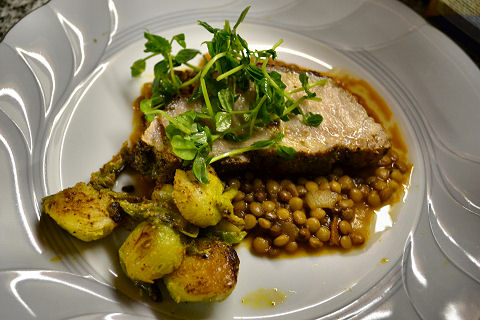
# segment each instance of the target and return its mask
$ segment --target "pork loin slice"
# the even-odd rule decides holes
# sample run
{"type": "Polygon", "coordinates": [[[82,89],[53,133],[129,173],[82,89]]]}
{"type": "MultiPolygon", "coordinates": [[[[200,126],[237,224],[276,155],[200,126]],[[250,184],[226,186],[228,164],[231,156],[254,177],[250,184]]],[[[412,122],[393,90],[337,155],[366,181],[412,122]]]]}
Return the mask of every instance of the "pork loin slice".
{"type": "MultiPolygon", "coordinates": [[[[271,138],[280,132],[285,134],[281,144],[294,148],[299,155],[293,160],[286,160],[279,157],[274,149],[252,151],[214,163],[217,170],[227,172],[246,169],[271,174],[323,174],[329,171],[334,163],[340,163],[354,167],[362,167],[376,162],[386,153],[391,146],[389,138],[382,126],[369,116],[364,108],[350,92],[338,85],[334,79],[315,72],[308,72],[310,83],[323,79],[327,80],[325,84],[311,89],[322,100],[321,102],[309,100],[303,102],[300,106],[304,112],[320,113],[324,119],[320,126],[316,127],[308,126],[303,123],[300,115],[295,116],[289,121],[278,121],[266,128],[258,128],[249,140],[239,143],[219,139],[214,142],[211,155],[218,155],[242,147],[247,146],[256,141],[271,138]]],[[[167,152],[165,145],[168,142],[164,135],[164,128],[169,124],[168,120],[162,117],[157,117],[147,128],[142,137],[143,141],[154,148],[158,155],[167,152]]],[[[298,75],[301,69],[293,65],[278,65],[269,67],[280,73],[288,91],[301,87],[298,75]]],[[[201,103],[188,104],[188,97],[179,97],[170,103],[165,109],[172,117],[192,109],[200,110],[201,103]]],[[[235,106],[236,110],[248,109],[248,100],[254,95],[253,88],[237,100],[235,106]]],[[[293,97],[297,99],[306,93],[298,92],[293,97]]],[[[239,123],[241,119],[237,118],[233,121],[239,123]]]]}

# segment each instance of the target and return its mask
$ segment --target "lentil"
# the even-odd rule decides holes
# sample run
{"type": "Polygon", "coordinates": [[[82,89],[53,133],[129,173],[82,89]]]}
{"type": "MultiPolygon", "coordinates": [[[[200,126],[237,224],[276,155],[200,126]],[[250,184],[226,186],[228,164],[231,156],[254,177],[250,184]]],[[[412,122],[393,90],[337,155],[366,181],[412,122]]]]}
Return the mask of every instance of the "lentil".
{"type": "Polygon", "coordinates": [[[348,209],[343,210],[341,214],[342,218],[342,219],[347,220],[352,220],[354,218],[355,214],[354,210],[352,208],[348,208],[348,209]]]}
{"type": "Polygon", "coordinates": [[[246,214],[244,219],[245,225],[245,229],[248,230],[253,229],[257,224],[257,220],[255,216],[251,214],[246,214]]]}
{"type": "Polygon", "coordinates": [[[257,202],[253,202],[249,204],[249,209],[251,213],[258,217],[260,217],[264,214],[262,206],[257,202]]]}
{"type": "Polygon", "coordinates": [[[233,203],[234,212],[236,213],[245,212],[247,209],[247,203],[244,201],[237,201],[233,203]]]}
{"type": "Polygon", "coordinates": [[[290,202],[288,201],[292,198],[292,194],[289,191],[285,190],[281,190],[279,193],[279,195],[280,199],[284,202],[290,202]]]}
{"type": "Polygon", "coordinates": [[[259,226],[263,228],[264,229],[270,229],[271,225],[271,221],[268,220],[264,218],[259,218],[258,221],[259,226]]]}
{"type": "Polygon", "coordinates": [[[263,254],[267,253],[270,247],[269,241],[262,237],[258,236],[254,238],[253,243],[253,247],[255,251],[259,254],[263,254]]]}
{"type": "Polygon", "coordinates": [[[276,181],[271,179],[267,181],[266,185],[266,189],[268,193],[272,196],[276,196],[280,190],[280,184],[276,181]]]}
{"type": "Polygon", "coordinates": [[[387,169],[383,167],[380,167],[376,169],[375,173],[377,176],[378,177],[383,180],[387,180],[388,179],[390,174],[388,169],[387,169]]]}
{"type": "Polygon", "coordinates": [[[299,210],[303,208],[303,200],[301,198],[297,197],[294,197],[289,200],[289,204],[292,210],[299,210]]]}
{"type": "Polygon", "coordinates": [[[245,193],[241,191],[238,191],[233,199],[235,201],[240,201],[244,199],[245,197],[245,193]]]}
{"type": "Polygon", "coordinates": [[[250,203],[254,201],[255,199],[254,200],[254,195],[251,191],[249,194],[248,192],[245,196],[244,201],[247,201],[245,202],[250,203]]]}
{"type": "Polygon", "coordinates": [[[320,184],[319,185],[319,189],[322,190],[330,190],[330,185],[328,181],[325,181],[320,184]]]}
{"type": "Polygon", "coordinates": [[[271,221],[275,221],[277,219],[277,215],[272,211],[273,212],[269,212],[265,213],[264,217],[268,220],[271,221]]]}
{"type": "Polygon", "coordinates": [[[399,160],[395,163],[395,167],[399,169],[402,173],[405,173],[408,169],[407,165],[401,160],[399,160]]]}
{"type": "Polygon", "coordinates": [[[320,226],[320,222],[317,218],[313,217],[311,217],[307,219],[306,224],[307,227],[312,234],[317,232],[321,225],[320,226]]]}
{"type": "Polygon", "coordinates": [[[299,197],[304,197],[305,195],[308,191],[305,186],[300,185],[296,187],[297,191],[299,197]]]}
{"type": "Polygon", "coordinates": [[[252,192],[253,190],[253,186],[249,182],[245,182],[242,187],[243,188],[241,188],[243,192],[248,193],[252,192]]]}
{"type": "Polygon", "coordinates": [[[410,168],[394,151],[390,151],[379,160],[377,166],[366,169],[353,176],[339,167],[334,168],[330,174],[313,178],[300,177],[293,181],[286,179],[281,180],[256,178],[249,172],[242,178],[235,177],[228,180],[227,187],[239,189],[232,201],[234,213],[245,221],[245,229],[255,235],[252,244],[252,249],[258,254],[275,257],[282,251],[292,253],[298,250],[300,245],[316,249],[324,246],[339,247],[347,250],[353,247],[362,245],[366,240],[362,232],[367,231],[364,219],[374,212],[370,209],[378,207],[389,201],[397,190],[401,190],[405,172],[410,168]],[[307,193],[328,190],[338,193],[336,202],[327,208],[306,205],[307,193]]]}
{"type": "Polygon", "coordinates": [[[341,187],[341,191],[348,191],[354,187],[354,184],[352,179],[348,176],[344,175],[345,176],[340,177],[338,181],[340,183],[341,187]]]}
{"type": "Polygon", "coordinates": [[[262,189],[260,189],[255,192],[255,199],[260,202],[262,202],[266,200],[267,199],[267,195],[265,191],[262,189]]]}
{"type": "Polygon", "coordinates": [[[234,179],[230,179],[228,183],[229,187],[231,188],[238,189],[236,190],[240,189],[241,184],[239,179],[233,178],[234,179]]]}
{"type": "Polygon", "coordinates": [[[253,181],[253,190],[256,191],[264,189],[265,187],[262,180],[258,178],[255,178],[253,181]]]}
{"type": "Polygon", "coordinates": [[[285,249],[286,251],[291,253],[296,251],[298,248],[298,243],[294,241],[292,241],[288,243],[285,247],[285,249]]]}
{"type": "Polygon", "coordinates": [[[401,182],[403,180],[403,176],[399,169],[393,169],[390,175],[391,178],[398,182],[401,182]]]}
{"type": "Polygon", "coordinates": [[[276,223],[272,225],[270,229],[270,234],[274,237],[276,237],[281,234],[282,230],[280,224],[278,223],[276,223]]]}
{"type": "Polygon", "coordinates": [[[373,207],[377,207],[380,205],[381,201],[379,194],[374,190],[369,193],[367,200],[369,205],[370,205],[373,207]]]}
{"type": "Polygon", "coordinates": [[[316,249],[322,247],[324,245],[323,242],[322,242],[317,238],[312,236],[312,237],[309,238],[309,244],[311,247],[316,249]]]}
{"type": "Polygon", "coordinates": [[[291,218],[290,211],[284,208],[279,208],[277,211],[277,215],[279,219],[284,220],[289,220],[291,218]]]}
{"type": "Polygon", "coordinates": [[[363,197],[363,194],[360,189],[359,189],[355,187],[351,189],[350,190],[349,195],[352,200],[357,203],[362,201],[363,197]]]}
{"type": "Polygon", "coordinates": [[[286,245],[290,240],[289,236],[285,234],[281,234],[283,235],[280,235],[273,240],[273,244],[278,247],[281,247],[286,245]]]}
{"type": "Polygon", "coordinates": [[[353,200],[349,199],[343,199],[345,200],[340,200],[339,202],[339,206],[344,209],[350,208],[353,207],[354,203],[353,200]]]}
{"type": "Polygon", "coordinates": [[[326,213],[324,209],[320,208],[316,208],[310,211],[310,217],[316,218],[316,219],[320,220],[325,217],[326,213]]]}
{"type": "Polygon", "coordinates": [[[349,222],[343,220],[339,222],[339,229],[342,234],[347,235],[351,233],[352,232],[352,228],[349,222]]]}
{"type": "Polygon", "coordinates": [[[319,189],[319,187],[317,183],[313,181],[307,181],[305,184],[305,186],[306,190],[310,192],[315,191],[319,189]]]}
{"type": "Polygon", "coordinates": [[[319,229],[315,234],[318,239],[324,242],[328,241],[330,238],[330,231],[327,227],[323,226],[319,228],[319,229]]]}
{"type": "Polygon", "coordinates": [[[331,182],[330,183],[330,187],[331,191],[338,193],[341,193],[341,186],[338,182],[334,181],[333,181],[331,182]]]}
{"type": "Polygon", "coordinates": [[[349,235],[351,239],[353,244],[355,245],[359,245],[364,243],[365,239],[363,235],[361,233],[357,232],[353,232],[349,235]]]}
{"type": "Polygon", "coordinates": [[[262,204],[262,208],[267,212],[271,212],[275,210],[276,206],[274,202],[272,201],[264,201],[262,204]]]}
{"type": "Polygon", "coordinates": [[[295,210],[293,214],[293,219],[297,225],[303,225],[306,223],[307,219],[305,213],[306,212],[304,212],[300,210],[295,210]]]}
{"type": "Polygon", "coordinates": [[[340,239],[340,244],[342,248],[346,249],[350,249],[352,246],[352,242],[349,236],[342,236],[340,239]]]}

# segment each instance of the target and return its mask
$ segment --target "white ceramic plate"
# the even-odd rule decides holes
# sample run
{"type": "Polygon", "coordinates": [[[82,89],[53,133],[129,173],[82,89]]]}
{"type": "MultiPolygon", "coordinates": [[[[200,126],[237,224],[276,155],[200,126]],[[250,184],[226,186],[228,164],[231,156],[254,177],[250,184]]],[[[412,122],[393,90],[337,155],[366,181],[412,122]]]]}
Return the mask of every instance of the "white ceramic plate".
{"type": "Polygon", "coordinates": [[[243,247],[238,248],[241,264],[237,287],[226,301],[215,304],[175,304],[167,299],[157,305],[142,297],[120,270],[116,255],[121,236],[117,234],[93,244],[85,244],[70,237],[47,219],[40,219],[40,198],[85,180],[119,149],[131,130],[131,104],[148,74],[143,79],[131,80],[129,65],[142,55],[144,29],[167,37],[184,31],[189,46],[199,48],[207,35],[195,22],[198,18],[218,25],[225,19],[234,20],[249,1],[185,1],[174,3],[115,1],[53,1],[28,16],[12,29],[0,46],[0,156],[2,211],[0,229],[0,318],[79,319],[198,318],[235,319],[281,318],[309,319],[316,318],[428,318],[478,318],[480,314],[480,250],[478,232],[480,225],[480,157],[479,130],[480,71],[460,49],[404,6],[394,1],[256,1],[239,31],[253,47],[270,46],[280,38],[285,40],[278,53],[281,60],[321,70],[340,66],[367,80],[389,104],[407,142],[414,169],[408,194],[395,209],[399,214],[392,227],[376,234],[364,250],[343,254],[276,260],[254,257],[243,247]],[[257,310],[241,303],[241,298],[262,287],[289,292],[286,302],[273,308],[257,310]]]}

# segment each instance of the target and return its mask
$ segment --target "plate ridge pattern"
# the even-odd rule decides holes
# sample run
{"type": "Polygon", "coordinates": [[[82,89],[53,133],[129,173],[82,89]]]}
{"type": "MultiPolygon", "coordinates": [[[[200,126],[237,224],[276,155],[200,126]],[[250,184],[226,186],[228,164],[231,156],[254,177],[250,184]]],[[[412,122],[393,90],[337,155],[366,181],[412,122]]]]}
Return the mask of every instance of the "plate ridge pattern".
{"type": "MultiPolygon", "coordinates": [[[[458,269],[473,279],[478,282],[479,277],[478,268],[480,263],[476,257],[478,252],[468,252],[460,246],[442,225],[441,219],[434,209],[431,197],[426,212],[428,213],[430,228],[436,242],[437,247],[445,254],[458,269]],[[451,244],[451,248],[441,245],[440,242],[451,244]],[[460,256],[462,264],[458,262],[460,256]]],[[[420,129],[424,138],[429,142],[433,136],[427,132],[429,128],[425,122],[424,116],[421,111],[413,106],[418,106],[413,95],[405,88],[401,84],[382,62],[366,52],[354,54],[349,53],[349,56],[360,58],[368,66],[369,70],[374,70],[377,77],[382,80],[383,84],[391,83],[389,86],[389,92],[396,97],[397,101],[403,101],[402,106],[408,108],[413,116],[416,112],[421,118],[410,117],[409,121],[415,121],[420,129]]],[[[435,159],[434,143],[426,143],[423,140],[422,145],[429,151],[424,153],[425,160],[427,164],[427,194],[433,194],[432,189],[436,187],[439,183],[446,192],[451,201],[459,205],[459,209],[465,210],[466,214],[472,214],[477,217],[476,213],[472,212],[453,195],[449,191],[449,183],[445,181],[438,163],[435,159]]],[[[475,238],[475,231],[469,235],[475,238]]]]}

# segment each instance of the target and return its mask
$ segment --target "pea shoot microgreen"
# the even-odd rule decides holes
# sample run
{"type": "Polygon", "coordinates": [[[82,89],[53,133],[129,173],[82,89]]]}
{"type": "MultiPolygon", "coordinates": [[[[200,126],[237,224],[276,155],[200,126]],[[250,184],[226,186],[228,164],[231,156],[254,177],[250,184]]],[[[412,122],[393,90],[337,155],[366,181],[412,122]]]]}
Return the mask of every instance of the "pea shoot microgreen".
{"type": "Polygon", "coordinates": [[[280,40],[267,50],[251,50],[246,42],[237,32],[237,28],[244,19],[250,7],[243,10],[232,29],[227,19],[223,28],[216,28],[203,21],[197,23],[212,34],[212,39],[205,42],[210,59],[205,59],[205,64],[201,67],[196,67],[190,63],[201,51],[187,48],[184,34],[176,34],[170,41],[160,36],[145,32],[145,51],[149,55],[134,62],[131,67],[131,77],[139,77],[145,70],[147,60],[157,56],[164,57],[154,67],[154,78],[151,98],[142,100],[139,109],[144,113],[146,121],[152,121],[156,115],[162,115],[171,122],[166,129],[166,134],[170,141],[175,154],[186,162],[191,163],[194,175],[201,183],[209,183],[206,166],[224,158],[259,149],[275,148],[279,156],[286,159],[294,159],[297,155],[295,149],[281,144],[283,134],[279,133],[271,139],[257,141],[248,146],[239,148],[223,154],[211,156],[213,140],[221,138],[236,142],[244,141],[252,136],[256,127],[264,127],[279,119],[287,122],[294,115],[301,115],[304,123],[310,126],[319,126],[323,119],[322,115],[302,111],[300,104],[306,100],[321,100],[309,89],[325,84],[326,80],[309,83],[308,75],[303,72],[298,75],[302,87],[288,92],[279,72],[267,70],[268,61],[277,59],[276,49],[284,40],[280,40]],[[172,99],[179,95],[181,89],[191,85],[195,88],[188,102],[201,101],[203,105],[202,111],[191,110],[174,117],[168,115],[163,109],[172,99]],[[252,83],[255,89],[256,97],[248,110],[234,110],[234,105],[240,93],[249,89],[252,83]],[[186,66],[196,71],[196,75],[183,83],[175,73],[175,67],[186,66]],[[236,114],[243,115],[244,123],[234,127],[232,117],[236,114]],[[175,41],[181,48],[175,55],[172,51],[172,45],[175,41]],[[305,92],[304,96],[294,100],[292,95],[299,92],[305,92]]]}

